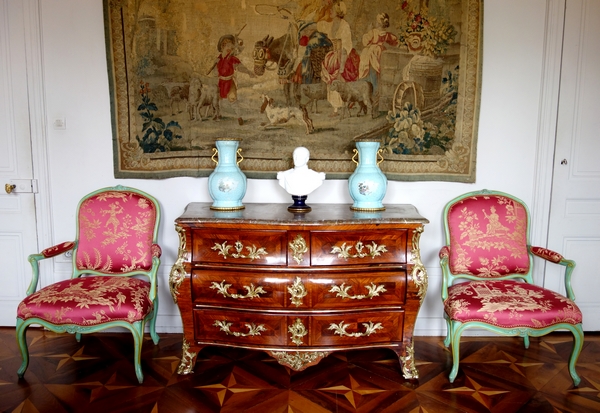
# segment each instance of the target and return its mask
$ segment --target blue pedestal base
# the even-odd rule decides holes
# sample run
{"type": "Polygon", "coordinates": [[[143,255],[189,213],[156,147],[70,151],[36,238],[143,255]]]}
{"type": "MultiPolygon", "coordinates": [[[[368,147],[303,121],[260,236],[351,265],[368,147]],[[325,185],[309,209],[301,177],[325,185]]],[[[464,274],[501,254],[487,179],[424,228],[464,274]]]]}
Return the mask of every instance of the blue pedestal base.
{"type": "Polygon", "coordinates": [[[305,196],[300,196],[292,195],[292,198],[294,202],[294,204],[288,207],[288,211],[296,213],[306,213],[311,211],[312,209],[311,207],[305,204],[307,198],[306,194],[305,196]]]}

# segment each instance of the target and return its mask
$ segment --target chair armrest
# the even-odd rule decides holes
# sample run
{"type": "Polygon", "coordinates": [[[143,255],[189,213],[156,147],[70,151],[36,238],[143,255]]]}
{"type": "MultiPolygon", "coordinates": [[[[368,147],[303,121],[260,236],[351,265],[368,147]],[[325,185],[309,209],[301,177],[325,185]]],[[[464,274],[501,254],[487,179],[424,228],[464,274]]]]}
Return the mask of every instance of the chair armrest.
{"type": "Polygon", "coordinates": [[[442,271],[442,283],[441,294],[443,303],[448,297],[448,292],[450,272],[449,267],[450,246],[446,245],[441,248],[439,252],[440,264],[442,271]]]}
{"type": "Polygon", "coordinates": [[[554,251],[550,250],[546,248],[533,246],[528,246],[529,250],[533,255],[544,259],[550,262],[561,265],[565,267],[565,286],[567,293],[568,298],[575,301],[575,296],[571,285],[571,281],[572,273],[574,269],[576,264],[573,260],[566,259],[560,254],[554,251]]]}
{"type": "Polygon", "coordinates": [[[162,254],[162,250],[160,246],[157,244],[152,244],[151,249],[152,257],[155,257],[160,258],[162,254]]]}
{"type": "Polygon", "coordinates": [[[529,249],[532,254],[539,257],[551,262],[555,263],[559,263],[563,259],[562,255],[554,251],[542,247],[530,246],[529,249]]]}
{"type": "Polygon", "coordinates": [[[450,252],[450,247],[448,246],[444,246],[440,249],[439,253],[439,257],[440,259],[449,258],[450,252]]]}
{"type": "Polygon", "coordinates": [[[26,293],[27,297],[28,296],[35,292],[37,287],[39,276],[39,261],[48,258],[54,257],[61,254],[73,249],[75,245],[75,242],[69,241],[44,249],[41,253],[36,254],[32,254],[28,256],[28,260],[32,267],[32,279],[26,293]]]}

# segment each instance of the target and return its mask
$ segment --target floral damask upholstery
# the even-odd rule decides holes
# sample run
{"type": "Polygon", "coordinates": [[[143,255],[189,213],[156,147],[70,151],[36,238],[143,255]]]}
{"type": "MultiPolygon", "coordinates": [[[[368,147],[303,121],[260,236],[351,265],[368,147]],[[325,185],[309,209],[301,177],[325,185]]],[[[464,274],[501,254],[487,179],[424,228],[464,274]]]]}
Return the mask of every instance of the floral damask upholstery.
{"type": "Polygon", "coordinates": [[[582,322],[582,313],[573,301],[560,294],[538,286],[523,282],[511,280],[489,280],[487,281],[474,281],[456,284],[448,289],[448,297],[445,303],[445,311],[451,319],[463,323],[473,321],[477,321],[504,328],[541,328],[550,326],[560,323],[578,324],[582,322]]]}
{"type": "Polygon", "coordinates": [[[486,277],[492,277],[514,273],[525,274],[529,271],[529,258],[526,239],[527,235],[527,213],[523,205],[510,198],[502,196],[476,196],[462,199],[451,206],[448,211],[448,226],[451,246],[449,260],[450,268],[453,273],[471,274],[486,277]]]}
{"type": "Polygon", "coordinates": [[[29,361],[28,351],[25,336],[27,327],[32,324],[39,324],[53,331],[76,333],[78,339],[81,334],[116,327],[125,327],[133,334],[135,347],[135,371],[140,384],[143,379],[140,363],[141,346],[146,322],[150,323],[150,333],[154,342],[158,342],[155,325],[158,306],[157,293],[157,270],[160,262],[161,250],[156,242],[160,217],[159,203],[151,196],[136,189],[117,186],[96,191],[86,196],[80,201],[77,212],[77,240],[60,243],[28,257],[33,269],[33,279],[27,291],[27,296],[19,305],[17,311],[17,337],[24,362],[18,372],[19,377],[23,377],[29,361]],[[60,255],[72,251],[73,269],[72,278],[51,284],[37,291],[40,261],[60,255]]]}
{"type": "Polygon", "coordinates": [[[104,273],[113,274],[119,272],[127,272],[140,269],[146,270],[151,269],[152,263],[153,228],[156,220],[157,211],[153,203],[146,197],[134,192],[114,191],[107,191],[88,198],[81,203],[78,219],[79,223],[79,245],[76,256],[76,265],[78,269],[91,269],[104,273]]]}
{"type": "Polygon", "coordinates": [[[132,323],[143,320],[152,310],[153,304],[149,298],[150,282],[135,278],[94,276],[66,280],[52,284],[26,297],[19,305],[17,316],[23,320],[33,317],[58,325],[65,324],[72,324],[82,326],[90,326],[118,320],[132,323]]]}
{"type": "Polygon", "coordinates": [[[441,248],[439,255],[443,274],[442,297],[448,330],[444,345],[452,347],[453,365],[449,380],[453,382],[458,373],[460,337],[464,329],[476,327],[507,335],[518,335],[524,337],[526,348],[529,344],[529,337],[544,335],[556,330],[569,330],[575,339],[569,363],[569,371],[576,386],[581,381],[575,370],[575,365],[583,344],[582,313],[575,303],[571,283],[571,276],[575,263],[558,253],[542,247],[529,246],[529,212],[525,204],[517,198],[505,193],[485,190],[459,196],[447,204],[444,211],[446,245],[441,248]],[[565,267],[565,286],[567,296],[533,284],[533,257],[538,257],[565,267]]]}

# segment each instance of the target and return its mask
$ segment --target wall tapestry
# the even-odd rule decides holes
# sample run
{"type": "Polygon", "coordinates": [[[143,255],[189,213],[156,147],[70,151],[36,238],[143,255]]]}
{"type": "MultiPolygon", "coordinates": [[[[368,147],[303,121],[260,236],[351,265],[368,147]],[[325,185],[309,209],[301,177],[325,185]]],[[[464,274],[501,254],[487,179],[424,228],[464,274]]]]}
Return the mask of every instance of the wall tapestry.
{"type": "Polygon", "coordinates": [[[380,139],[384,160],[380,166],[390,180],[432,180],[474,182],[481,72],[482,0],[140,0],[104,0],[104,7],[116,178],[164,178],[178,176],[208,176],[216,167],[211,158],[217,137],[241,138],[243,161],[239,166],[249,178],[275,178],[277,172],[291,167],[293,148],[305,145],[311,152],[310,168],[327,173],[327,178],[348,178],[357,166],[352,161],[355,137],[380,139]]]}

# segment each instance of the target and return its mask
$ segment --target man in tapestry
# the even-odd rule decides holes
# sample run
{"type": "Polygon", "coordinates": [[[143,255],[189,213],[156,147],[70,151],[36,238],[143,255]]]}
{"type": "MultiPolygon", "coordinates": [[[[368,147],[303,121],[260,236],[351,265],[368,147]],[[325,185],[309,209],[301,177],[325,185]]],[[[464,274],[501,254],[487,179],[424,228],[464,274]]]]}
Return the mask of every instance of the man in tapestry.
{"type": "Polygon", "coordinates": [[[254,78],[254,74],[249,71],[242,63],[236,55],[237,49],[237,42],[234,35],[224,35],[218,40],[217,49],[220,53],[215,64],[218,72],[219,79],[218,83],[220,96],[221,99],[227,99],[233,108],[238,120],[239,125],[243,125],[243,120],[240,115],[239,108],[237,101],[237,81],[235,76],[237,70],[254,78]]]}
{"type": "Polygon", "coordinates": [[[386,50],[386,46],[398,47],[399,43],[398,37],[387,30],[390,24],[388,13],[381,13],[377,15],[376,27],[364,34],[362,40],[364,48],[361,53],[360,59],[359,78],[367,80],[372,83],[374,95],[378,93],[378,83],[381,70],[380,65],[382,51],[386,50]]]}

